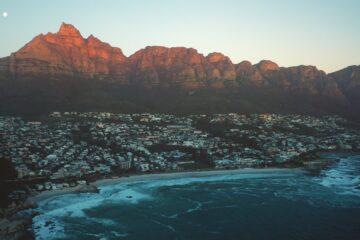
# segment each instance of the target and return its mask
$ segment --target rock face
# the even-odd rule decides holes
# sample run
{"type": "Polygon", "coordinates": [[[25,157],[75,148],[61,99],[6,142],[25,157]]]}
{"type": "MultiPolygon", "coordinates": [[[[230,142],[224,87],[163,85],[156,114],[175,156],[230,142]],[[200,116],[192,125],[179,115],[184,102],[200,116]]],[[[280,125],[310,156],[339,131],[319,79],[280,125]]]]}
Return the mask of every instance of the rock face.
{"type": "Polygon", "coordinates": [[[86,77],[94,77],[120,80],[126,82],[128,78],[127,73],[127,59],[119,48],[112,47],[108,44],[102,42],[91,35],[86,39],[83,38],[78,30],[71,25],[63,23],[56,34],[49,33],[45,35],[42,34],[36,37],[17,52],[11,55],[8,61],[9,73],[16,78],[41,75],[50,76],[76,76],[80,75],[86,77]]]}
{"type": "Polygon", "coordinates": [[[331,74],[329,75],[332,77],[336,80],[341,89],[345,91],[351,91],[355,88],[356,88],[360,87],[360,65],[358,66],[350,66],[346,68],[331,74]]]}
{"type": "Polygon", "coordinates": [[[28,239],[32,239],[31,236],[27,236],[27,229],[25,229],[31,225],[31,220],[25,219],[27,220],[13,220],[11,221],[7,219],[0,219],[0,238],[3,240],[13,240],[28,239]]]}
{"type": "Polygon", "coordinates": [[[167,87],[182,87],[188,89],[196,89],[205,87],[218,88],[224,88],[226,81],[235,82],[236,75],[234,67],[229,58],[219,53],[213,53],[205,57],[197,52],[197,50],[190,48],[177,47],[173,48],[159,47],[147,47],[130,56],[130,64],[132,67],[132,82],[136,84],[144,85],[148,87],[156,86],[167,87]]]}
{"type": "Polygon", "coordinates": [[[261,61],[257,64],[255,66],[260,72],[264,74],[275,71],[279,70],[279,66],[275,63],[271,61],[267,60],[263,60],[261,61]]]}
{"type": "Polygon", "coordinates": [[[340,88],[352,105],[353,108],[359,108],[360,102],[360,65],[358,66],[351,66],[331,74],[330,75],[337,83],[340,88]]]}
{"type": "Polygon", "coordinates": [[[260,87],[267,87],[278,88],[288,92],[304,93],[327,96],[337,98],[343,98],[343,95],[336,81],[325,73],[313,66],[300,66],[284,68],[280,68],[277,64],[270,61],[265,60],[252,66],[250,62],[246,61],[236,65],[237,78],[240,83],[245,84],[254,85],[260,87]]]}
{"type": "Polygon", "coordinates": [[[7,58],[0,59],[0,72],[4,75],[8,75],[15,79],[22,78],[30,78],[37,76],[60,78],[67,76],[111,80],[119,83],[139,85],[147,87],[179,87],[187,89],[196,89],[205,87],[216,88],[221,88],[234,85],[236,77],[235,67],[229,58],[220,53],[212,53],[205,57],[194,49],[179,47],[172,48],[160,47],[148,47],[139,51],[127,58],[119,48],[112,47],[91,35],[86,40],[74,26],[63,23],[58,32],[39,35],[18,51],[7,58]]]}
{"type": "Polygon", "coordinates": [[[160,47],[154,46],[156,47],[148,47],[137,52],[130,57],[130,63],[132,67],[131,80],[134,84],[145,85],[146,87],[159,86],[165,87],[178,86],[185,86],[191,88],[197,88],[205,86],[206,75],[204,67],[205,62],[205,58],[194,49],[180,48],[172,48],[160,47]]]}
{"type": "Polygon", "coordinates": [[[275,62],[264,60],[254,65],[247,61],[234,65],[228,57],[220,53],[212,53],[205,57],[194,49],[181,47],[170,48],[155,46],[140,50],[128,58],[122,52],[119,48],[112,47],[91,35],[86,40],[74,26],[63,23],[57,33],[42,34],[36,37],[17,52],[12,54],[9,58],[0,59],[0,72],[13,78],[30,78],[36,76],[59,78],[67,76],[108,80],[124,84],[130,84],[150,88],[158,87],[165,88],[173,88],[194,89],[207,88],[220,89],[228,87],[236,87],[245,84],[261,87],[275,87],[287,91],[305,92],[313,94],[319,94],[340,98],[342,94],[335,81],[324,73],[311,66],[302,66],[286,68],[280,68],[275,62]]]}
{"type": "Polygon", "coordinates": [[[147,47],[138,51],[129,57],[124,56],[121,49],[109,45],[92,36],[85,39],[73,25],[63,23],[58,32],[39,35],[18,51],[5,58],[0,59],[0,113],[5,109],[16,109],[23,108],[24,102],[36,101],[40,110],[46,101],[48,108],[76,105],[78,110],[82,110],[84,105],[89,110],[94,110],[94,104],[102,111],[104,105],[112,107],[116,105],[121,110],[130,108],[150,110],[157,107],[162,102],[159,95],[154,95],[156,91],[163,91],[161,96],[168,95],[170,100],[176,100],[178,105],[202,108],[194,97],[185,98],[198,90],[221,92],[223,96],[209,94],[199,100],[209,102],[205,110],[237,111],[243,109],[257,109],[263,112],[275,111],[295,112],[301,108],[304,113],[310,108],[309,112],[316,112],[320,110],[324,114],[336,104],[336,109],[344,109],[345,102],[349,101],[354,105],[360,103],[360,87],[359,67],[354,66],[329,75],[313,66],[280,67],[272,61],[264,60],[256,64],[245,61],[234,65],[227,56],[216,52],[205,56],[193,48],[175,47],[170,48],[158,46],[147,47]],[[179,99],[173,99],[171,91],[183,92],[179,99]],[[133,103],[141,100],[141,107],[133,103]],[[140,93],[139,88],[148,90],[140,93]],[[301,106],[305,100],[308,105],[301,106]],[[126,90],[130,87],[134,92],[126,90]],[[216,104],[209,103],[216,100],[216,104]],[[121,99],[121,105],[117,105],[121,99]]]}

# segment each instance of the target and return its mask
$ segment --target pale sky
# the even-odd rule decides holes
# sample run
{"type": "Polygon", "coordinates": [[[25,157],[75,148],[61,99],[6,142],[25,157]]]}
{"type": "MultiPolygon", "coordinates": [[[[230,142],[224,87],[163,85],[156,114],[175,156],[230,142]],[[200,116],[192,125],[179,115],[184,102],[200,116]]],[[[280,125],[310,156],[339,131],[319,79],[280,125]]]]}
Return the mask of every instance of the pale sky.
{"type": "Polygon", "coordinates": [[[300,1],[284,0],[255,0],[251,1],[229,0],[76,0],[0,0],[0,57],[8,56],[12,52],[16,51],[37,35],[41,33],[56,32],[62,22],[71,23],[80,30],[84,37],[92,34],[102,40],[122,49],[127,56],[144,47],[154,45],[160,45],[170,47],[178,46],[193,47],[205,55],[211,52],[221,52],[230,57],[234,63],[246,60],[256,63],[263,59],[268,59],[277,63],[281,66],[308,65],[314,65],[327,72],[335,71],[350,65],[360,65],[360,0],[304,0],[300,1]]]}

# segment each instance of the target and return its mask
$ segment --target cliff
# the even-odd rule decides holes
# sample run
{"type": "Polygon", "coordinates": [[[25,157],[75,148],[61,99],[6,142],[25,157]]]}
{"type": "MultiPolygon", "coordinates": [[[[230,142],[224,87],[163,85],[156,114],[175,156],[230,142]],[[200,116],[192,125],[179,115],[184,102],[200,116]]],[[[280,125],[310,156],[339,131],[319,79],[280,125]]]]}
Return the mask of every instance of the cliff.
{"type": "Polygon", "coordinates": [[[14,78],[18,78],[36,76],[40,75],[50,77],[76,76],[81,75],[85,77],[112,79],[126,83],[128,79],[127,72],[127,59],[119,48],[112,47],[108,44],[103,42],[91,35],[87,39],[83,38],[78,30],[70,24],[63,23],[57,33],[49,33],[45,35],[42,34],[37,36],[17,52],[12,54],[9,58],[1,61],[5,62],[8,61],[8,63],[2,63],[0,69],[4,70],[8,66],[8,73],[14,78]]]}
{"type": "Polygon", "coordinates": [[[85,39],[73,25],[63,23],[57,33],[40,34],[18,51],[0,60],[0,112],[21,112],[25,101],[36,101],[36,106],[49,105],[48,110],[62,108],[66,109],[77,104],[78,109],[103,110],[105,102],[110,110],[115,106],[122,105],[114,108],[120,111],[130,109],[153,111],[164,109],[158,106],[164,101],[156,100],[169,95],[173,108],[199,105],[198,101],[206,103],[205,111],[241,111],[245,109],[248,113],[253,109],[259,111],[307,112],[334,113],[342,114],[359,102],[359,67],[351,67],[329,75],[313,66],[281,67],[268,59],[255,64],[245,61],[235,64],[226,56],[216,52],[205,56],[193,48],[150,46],[140,50],[128,57],[123,54],[120,48],[113,47],[91,35],[85,39]],[[194,99],[202,92],[209,92],[200,99],[194,99]],[[177,99],[172,99],[174,90],[179,95],[177,99]],[[219,92],[223,95],[215,97],[219,92]]]}

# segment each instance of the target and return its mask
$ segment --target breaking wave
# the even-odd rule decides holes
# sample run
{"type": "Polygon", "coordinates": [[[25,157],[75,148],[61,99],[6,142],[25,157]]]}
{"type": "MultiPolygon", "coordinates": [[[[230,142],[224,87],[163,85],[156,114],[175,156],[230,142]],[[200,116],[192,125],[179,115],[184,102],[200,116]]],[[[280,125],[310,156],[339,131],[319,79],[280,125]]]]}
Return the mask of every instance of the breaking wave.
{"type": "Polygon", "coordinates": [[[169,176],[156,179],[117,183],[101,186],[99,193],[73,194],[62,195],[46,199],[38,203],[40,215],[34,218],[33,228],[37,239],[41,240],[62,239],[71,239],[75,236],[83,236],[78,239],[116,239],[127,238],[133,233],[130,226],[125,224],[127,215],[119,217],[114,216],[123,214],[129,208],[126,214],[135,215],[135,218],[143,219],[168,232],[174,234],[177,230],[173,223],[177,221],[183,221],[191,216],[200,215],[205,211],[228,211],[227,209],[236,211],[239,207],[234,198],[257,200],[257,206],[268,206],[282,199],[311,206],[342,207],[360,207],[359,182],[360,156],[346,157],[342,156],[338,164],[331,169],[325,171],[318,177],[311,177],[298,170],[285,169],[259,170],[252,170],[240,172],[216,173],[195,173],[180,177],[169,176]],[[92,231],[76,232],[82,229],[92,230],[96,226],[97,230],[92,231]],[[110,214],[98,214],[104,212],[110,210],[110,214]],[[69,231],[69,226],[78,226],[69,231]]]}
{"type": "MultiPolygon", "coordinates": [[[[317,179],[320,184],[326,187],[331,188],[339,194],[360,196],[360,154],[355,156],[338,156],[339,162],[332,168],[323,172],[320,178],[317,179]]],[[[335,154],[331,157],[337,157],[335,154]]]]}

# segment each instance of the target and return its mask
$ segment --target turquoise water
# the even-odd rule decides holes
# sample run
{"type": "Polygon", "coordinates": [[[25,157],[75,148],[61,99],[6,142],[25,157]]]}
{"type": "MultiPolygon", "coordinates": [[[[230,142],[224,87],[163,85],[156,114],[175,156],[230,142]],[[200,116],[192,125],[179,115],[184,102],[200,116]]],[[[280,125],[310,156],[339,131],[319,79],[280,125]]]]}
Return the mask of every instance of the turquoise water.
{"type": "Polygon", "coordinates": [[[323,172],[320,176],[315,177],[298,170],[286,170],[258,171],[239,173],[229,173],[211,176],[156,180],[102,186],[99,194],[64,195],[45,200],[40,203],[39,210],[42,214],[35,218],[34,228],[38,239],[250,239],[360,239],[360,192],[359,188],[360,156],[337,155],[341,160],[336,166],[323,172]]]}

